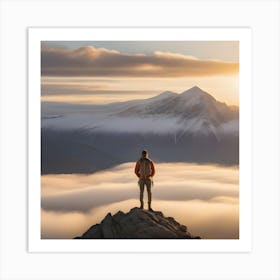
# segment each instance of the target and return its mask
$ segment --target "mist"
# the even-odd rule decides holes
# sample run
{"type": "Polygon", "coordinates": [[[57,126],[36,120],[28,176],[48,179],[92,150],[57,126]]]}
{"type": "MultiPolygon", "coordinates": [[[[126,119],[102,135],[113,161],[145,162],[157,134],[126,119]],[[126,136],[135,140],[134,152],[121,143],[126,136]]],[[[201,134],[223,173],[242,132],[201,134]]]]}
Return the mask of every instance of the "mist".
{"type": "MultiPolygon", "coordinates": [[[[235,239],[239,237],[239,166],[229,167],[214,165],[205,165],[185,163],[161,163],[156,165],[156,171],[153,190],[153,208],[158,211],[162,211],[165,216],[171,216],[181,223],[186,225],[193,234],[203,238],[226,239],[235,239]]],[[[135,163],[125,163],[114,168],[87,175],[75,174],[45,175],[41,176],[41,205],[42,209],[41,216],[41,238],[71,238],[80,235],[92,225],[100,222],[108,212],[115,213],[120,210],[126,212],[139,205],[139,191],[136,177],[133,172],[135,163]]]]}

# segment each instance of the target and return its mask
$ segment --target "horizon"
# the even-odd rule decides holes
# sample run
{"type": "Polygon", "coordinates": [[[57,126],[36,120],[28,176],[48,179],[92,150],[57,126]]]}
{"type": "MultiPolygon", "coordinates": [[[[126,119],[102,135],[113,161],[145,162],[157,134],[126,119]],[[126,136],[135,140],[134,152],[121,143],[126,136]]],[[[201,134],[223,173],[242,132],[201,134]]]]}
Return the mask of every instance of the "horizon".
{"type": "Polygon", "coordinates": [[[221,100],[219,100],[212,94],[208,92],[196,85],[193,86],[181,92],[178,92],[167,90],[161,92],[153,95],[145,96],[142,98],[138,96],[136,97],[138,98],[132,98],[136,96],[133,96],[133,94],[131,99],[127,100],[122,100],[116,99],[115,101],[111,101],[113,100],[109,98],[107,103],[106,100],[102,99],[99,103],[97,99],[93,100],[95,101],[89,100],[88,100],[84,102],[72,102],[68,99],[67,101],[62,101],[64,100],[59,98],[56,100],[49,100],[42,97],[41,98],[41,102],[46,103],[59,103],[70,104],[75,105],[73,104],[82,105],[108,105],[116,103],[120,103],[130,101],[146,100],[160,96],[166,93],[172,93],[178,95],[178,96],[187,92],[193,89],[198,88],[198,89],[214,98],[217,102],[224,103],[228,106],[234,106],[239,108],[239,104],[228,104],[228,103],[221,100]]]}
{"type": "Polygon", "coordinates": [[[50,102],[104,104],[139,99],[147,99],[167,91],[181,93],[196,85],[212,95],[215,99],[228,105],[239,105],[239,44],[235,41],[204,41],[200,42],[190,41],[176,41],[172,42],[164,41],[140,41],[122,42],[116,41],[100,42],[96,41],[88,42],[70,42],[58,41],[46,42],[42,41],[41,46],[41,102],[50,102]]]}

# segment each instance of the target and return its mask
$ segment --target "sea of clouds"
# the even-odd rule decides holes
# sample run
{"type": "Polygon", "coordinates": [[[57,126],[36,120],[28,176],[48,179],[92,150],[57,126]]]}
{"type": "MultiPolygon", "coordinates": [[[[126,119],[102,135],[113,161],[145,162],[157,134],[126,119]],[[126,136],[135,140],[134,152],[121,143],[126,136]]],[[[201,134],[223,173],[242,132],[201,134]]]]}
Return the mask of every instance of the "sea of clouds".
{"type": "MultiPolygon", "coordinates": [[[[162,211],[165,216],[172,216],[179,222],[186,225],[191,233],[205,238],[224,239],[235,239],[239,237],[239,166],[228,167],[215,165],[205,165],[185,163],[162,163],[156,165],[156,174],[154,178],[153,195],[153,209],[162,211]]],[[[137,184],[137,178],[134,173],[134,163],[125,163],[111,169],[88,175],[75,174],[43,175],[41,179],[41,238],[49,238],[68,239],[82,234],[92,225],[100,222],[108,212],[115,213],[120,210],[127,212],[132,208],[139,205],[139,188],[137,184]]],[[[147,200],[145,192],[145,200],[147,200]]]]}

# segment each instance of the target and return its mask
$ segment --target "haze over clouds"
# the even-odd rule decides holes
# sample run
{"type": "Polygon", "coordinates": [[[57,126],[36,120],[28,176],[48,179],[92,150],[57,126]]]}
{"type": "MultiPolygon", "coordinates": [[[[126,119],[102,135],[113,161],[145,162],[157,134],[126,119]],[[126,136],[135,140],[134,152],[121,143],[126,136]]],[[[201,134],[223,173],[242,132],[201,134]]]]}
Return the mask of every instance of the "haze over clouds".
{"type": "MultiPolygon", "coordinates": [[[[211,165],[202,165],[182,163],[163,163],[156,165],[157,169],[153,191],[153,205],[155,209],[161,211],[168,216],[172,216],[180,222],[187,225],[193,233],[208,238],[238,238],[239,189],[238,167],[226,167],[211,165]]],[[[136,178],[133,173],[134,163],[126,163],[109,170],[102,171],[91,175],[45,175],[41,177],[42,195],[42,238],[71,238],[82,233],[91,225],[99,222],[109,212],[115,213],[119,210],[127,211],[139,204],[138,200],[139,192],[136,178]]]]}
{"type": "Polygon", "coordinates": [[[161,78],[159,77],[113,77],[108,78],[104,77],[48,77],[44,76],[41,80],[41,101],[78,103],[105,104],[130,100],[141,99],[146,99],[157,95],[168,90],[180,93],[193,86],[197,85],[213,95],[218,100],[229,104],[238,105],[238,77],[234,75],[227,76],[183,77],[172,78],[168,77],[161,78]]]}

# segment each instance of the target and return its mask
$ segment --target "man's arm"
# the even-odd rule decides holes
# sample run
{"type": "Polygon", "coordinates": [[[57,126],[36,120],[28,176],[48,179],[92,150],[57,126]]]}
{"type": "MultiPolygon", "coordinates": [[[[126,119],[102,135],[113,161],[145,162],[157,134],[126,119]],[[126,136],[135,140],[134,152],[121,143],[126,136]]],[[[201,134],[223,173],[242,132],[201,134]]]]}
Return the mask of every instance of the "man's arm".
{"type": "Polygon", "coordinates": [[[140,172],[140,165],[139,161],[137,161],[135,166],[135,170],[134,171],[137,177],[140,177],[139,170],[140,172]]]}
{"type": "Polygon", "coordinates": [[[153,161],[151,161],[151,169],[152,171],[151,176],[152,178],[155,174],[155,169],[153,161]]]}

